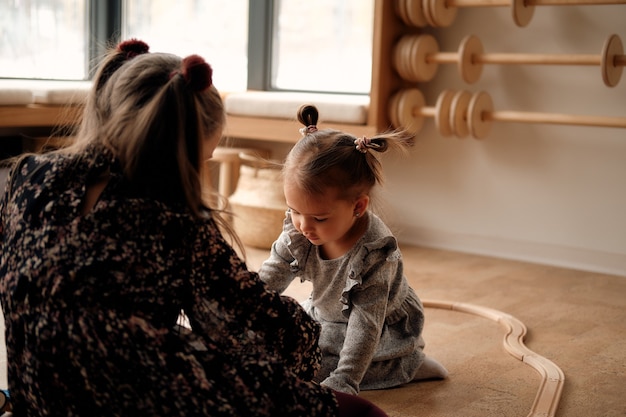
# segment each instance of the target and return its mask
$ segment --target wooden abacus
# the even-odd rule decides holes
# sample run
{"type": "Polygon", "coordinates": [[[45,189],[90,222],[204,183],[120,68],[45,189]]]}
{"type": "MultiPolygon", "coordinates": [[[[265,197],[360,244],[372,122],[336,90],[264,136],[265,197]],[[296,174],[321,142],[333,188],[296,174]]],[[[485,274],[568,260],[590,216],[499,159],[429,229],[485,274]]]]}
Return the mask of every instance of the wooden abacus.
{"type": "Polygon", "coordinates": [[[473,35],[466,36],[462,41],[457,52],[439,52],[438,44],[434,37],[427,34],[417,35],[409,34],[402,37],[395,46],[393,56],[393,65],[401,77],[409,81],[422,82],[429,81],[435,76],[439,64],[456,63],[461,77],[466,83],[471,84],[477,81],[482,74],[483,64],[570,65],[581,65],[600,66],[603,81],[608,87],[613,87],[619,83],[623,69],[626,64],[626,57],[620,37],[614,34],[609,36],[605,42],[600,55],[568,54],[492,53],[484,53],[480,39],[473,35]]]}
{"type": "Polygon", "coordinates": [[[488,93],[483,91],[472,94],[463,90],[456,92],[446,90],[440,94],[435,107],[425,107],[425,100],[421,91],[415,88],[410,88],[399,91],[391,97],[389,109],[389,116],[394,126],[417,134],[422,128],[424,121],[424,117],[434,117],[438,132],[443,136],[454,134],[458,137],[465,137],[469,132],[475,138],[480,139],[486,137],[490,131],[493,121],[570,125],[604,127],[626,128],[626,118],[622,117],[595,116],[585,115],[572,115],[556,113],[523,112],[519,111],[495,111],[491,97],[488,93]]]}
{"type": "Polygon", "coordinates": [[[454,20],[459,7],[497,7],[506,6],[511,7],[513,20],[517,26],[524,27],[531,21],[535,6],[542,6],[549,5],[553,6],[568,5],[597,5],[626,4],[626,0],[398,0],[396,4],[396,14],[408,25],[419,27],[431,26],[436,27],[448,27],[454,20]]]}

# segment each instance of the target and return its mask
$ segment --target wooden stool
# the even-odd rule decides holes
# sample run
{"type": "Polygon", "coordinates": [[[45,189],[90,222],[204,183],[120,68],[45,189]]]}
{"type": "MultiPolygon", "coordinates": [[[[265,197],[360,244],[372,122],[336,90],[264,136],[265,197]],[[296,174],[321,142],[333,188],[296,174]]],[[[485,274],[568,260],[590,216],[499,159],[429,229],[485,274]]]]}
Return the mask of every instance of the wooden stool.
{"type": "Polygon", "coordinates": [[[264,159],[269,159],[270,155],[270,151],[266,149],[256,148],[226,147],[222,147],[218,146],[213,153],[213,157],[209,161],[213,161],[219,163],[218,189],[219,194],[226,198],[230,197],[236,188],[239,176],[241,161],[239,155],[241,153],[251,154],[264,159]]]}

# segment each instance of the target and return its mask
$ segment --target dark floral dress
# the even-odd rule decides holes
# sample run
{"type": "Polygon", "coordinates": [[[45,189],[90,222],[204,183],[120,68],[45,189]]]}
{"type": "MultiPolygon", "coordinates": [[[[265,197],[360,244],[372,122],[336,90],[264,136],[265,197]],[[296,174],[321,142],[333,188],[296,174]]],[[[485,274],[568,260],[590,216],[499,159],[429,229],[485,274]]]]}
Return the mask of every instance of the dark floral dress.
{"type": "Polygon", "coordinates": [[[248,271],[211,219],[199,220],[183,208],[133,196],[115,161],[108,152],[91,149],[81,154],[50,154],[23,158],[10,175],[6,193],[0,205],[1,262],[0,267],[0,296],[6,324],[9,387],[15,416],[334,416],[338,411],[333,392],[310,381],[319,365],[318,327],[295,301],[266,290],[256,274],[248,271]],[[87,183],[107,170],[111,179],[93,210],[83,216],[80,211],[87,183]],[[176,325],[181,310],[187,315],[192,331],[184,331],[176,325]]]}

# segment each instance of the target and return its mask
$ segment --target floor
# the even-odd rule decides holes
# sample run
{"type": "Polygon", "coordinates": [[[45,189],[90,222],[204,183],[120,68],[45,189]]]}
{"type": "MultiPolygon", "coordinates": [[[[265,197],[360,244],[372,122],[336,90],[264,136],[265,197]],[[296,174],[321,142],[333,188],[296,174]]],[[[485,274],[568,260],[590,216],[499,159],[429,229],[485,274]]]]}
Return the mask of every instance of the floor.
{"type": "MultiPolygon", "coordinates": [[[[464,303],[504,313],[524,323],[528,331],[523,340],[527,348],[557,365],[564,375],[561,393],[550,415],[573,417],[601,417],[626,416],[626,281],[626,277],[607,275],[534,264],[411,246],[402,246],[406,274],[411,284],[425,304],[440,300],[456,303],[464,303]]],[[[508,353],[504,345],[505,328],[499,323],[481,316],[439,308],[426,308],[426,324],[424,332],[427,353],[442,362],[450,372],[449,380],[414,383],[391,390],[361,392],[361,395],[375,402],[392,417],[437,416],[526,416],[537,410],[534,403],[544,379],[537,370],[508,353]]],[[[249,248],[246,253],[249,267],[255,270],[267,255],[268,251],[249,248]]],[[[295,281],[287,291],[298,300],[306,297],[310,288],[295,281]]]]}
{"type": "MultiPolygon", "coordinates": [[[[603,417],[626,416],[626,277],[613,276],[412,246],[402,247],[407,277],[426,305],[437,300],[467,304],[501,312],[523,322],[529,330],[522,340],[528,348],[557,365],[565,375],[562,392],[551,415],[573,417],[599,416],[603,417]]],[[[474,314],[442,308],[428,307],[425,328],[426,352],[444,364],[451,374],[447,380],[415,383],[389,390],[361,392],[362,396],[375,402],[392,417],[438,416],[530,416],[543,379],[537,370],[508,353],[503,344],[506,331],[500,323],[474,314]]],[[[265,250],[247,248],[247,259],[250,269],[256,269],[269,253],[265,250]]],[[[295,298],[304,299],[311,287],[295,281],[286,292],[295,298]]],[[[7,386],[3,362],[0,374],[0,388],[7,386]]]]}

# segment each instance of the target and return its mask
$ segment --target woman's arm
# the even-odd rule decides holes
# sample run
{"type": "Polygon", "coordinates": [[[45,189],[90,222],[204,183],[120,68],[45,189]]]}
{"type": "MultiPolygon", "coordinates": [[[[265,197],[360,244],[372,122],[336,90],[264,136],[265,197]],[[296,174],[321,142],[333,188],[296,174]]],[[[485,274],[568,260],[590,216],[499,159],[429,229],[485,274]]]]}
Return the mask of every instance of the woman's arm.
{"type": "Polygon", "coordinates": [[[209,222],[198,235],[194,244],[188,299],[184,308],[194,332],[205,335],[207,342],[221,341],[228,349],[257,350],[264,350],[274,357],[279,357],[298,374],[304,378],[312,375],[318,365],[319,357],[317,342],[319,335],[319,325],[311,319],[295,300],[267,290],[265,285],[254,272],[250,272],[245,264],[227,243],[217,229],[213,222],[209,222]]]}

